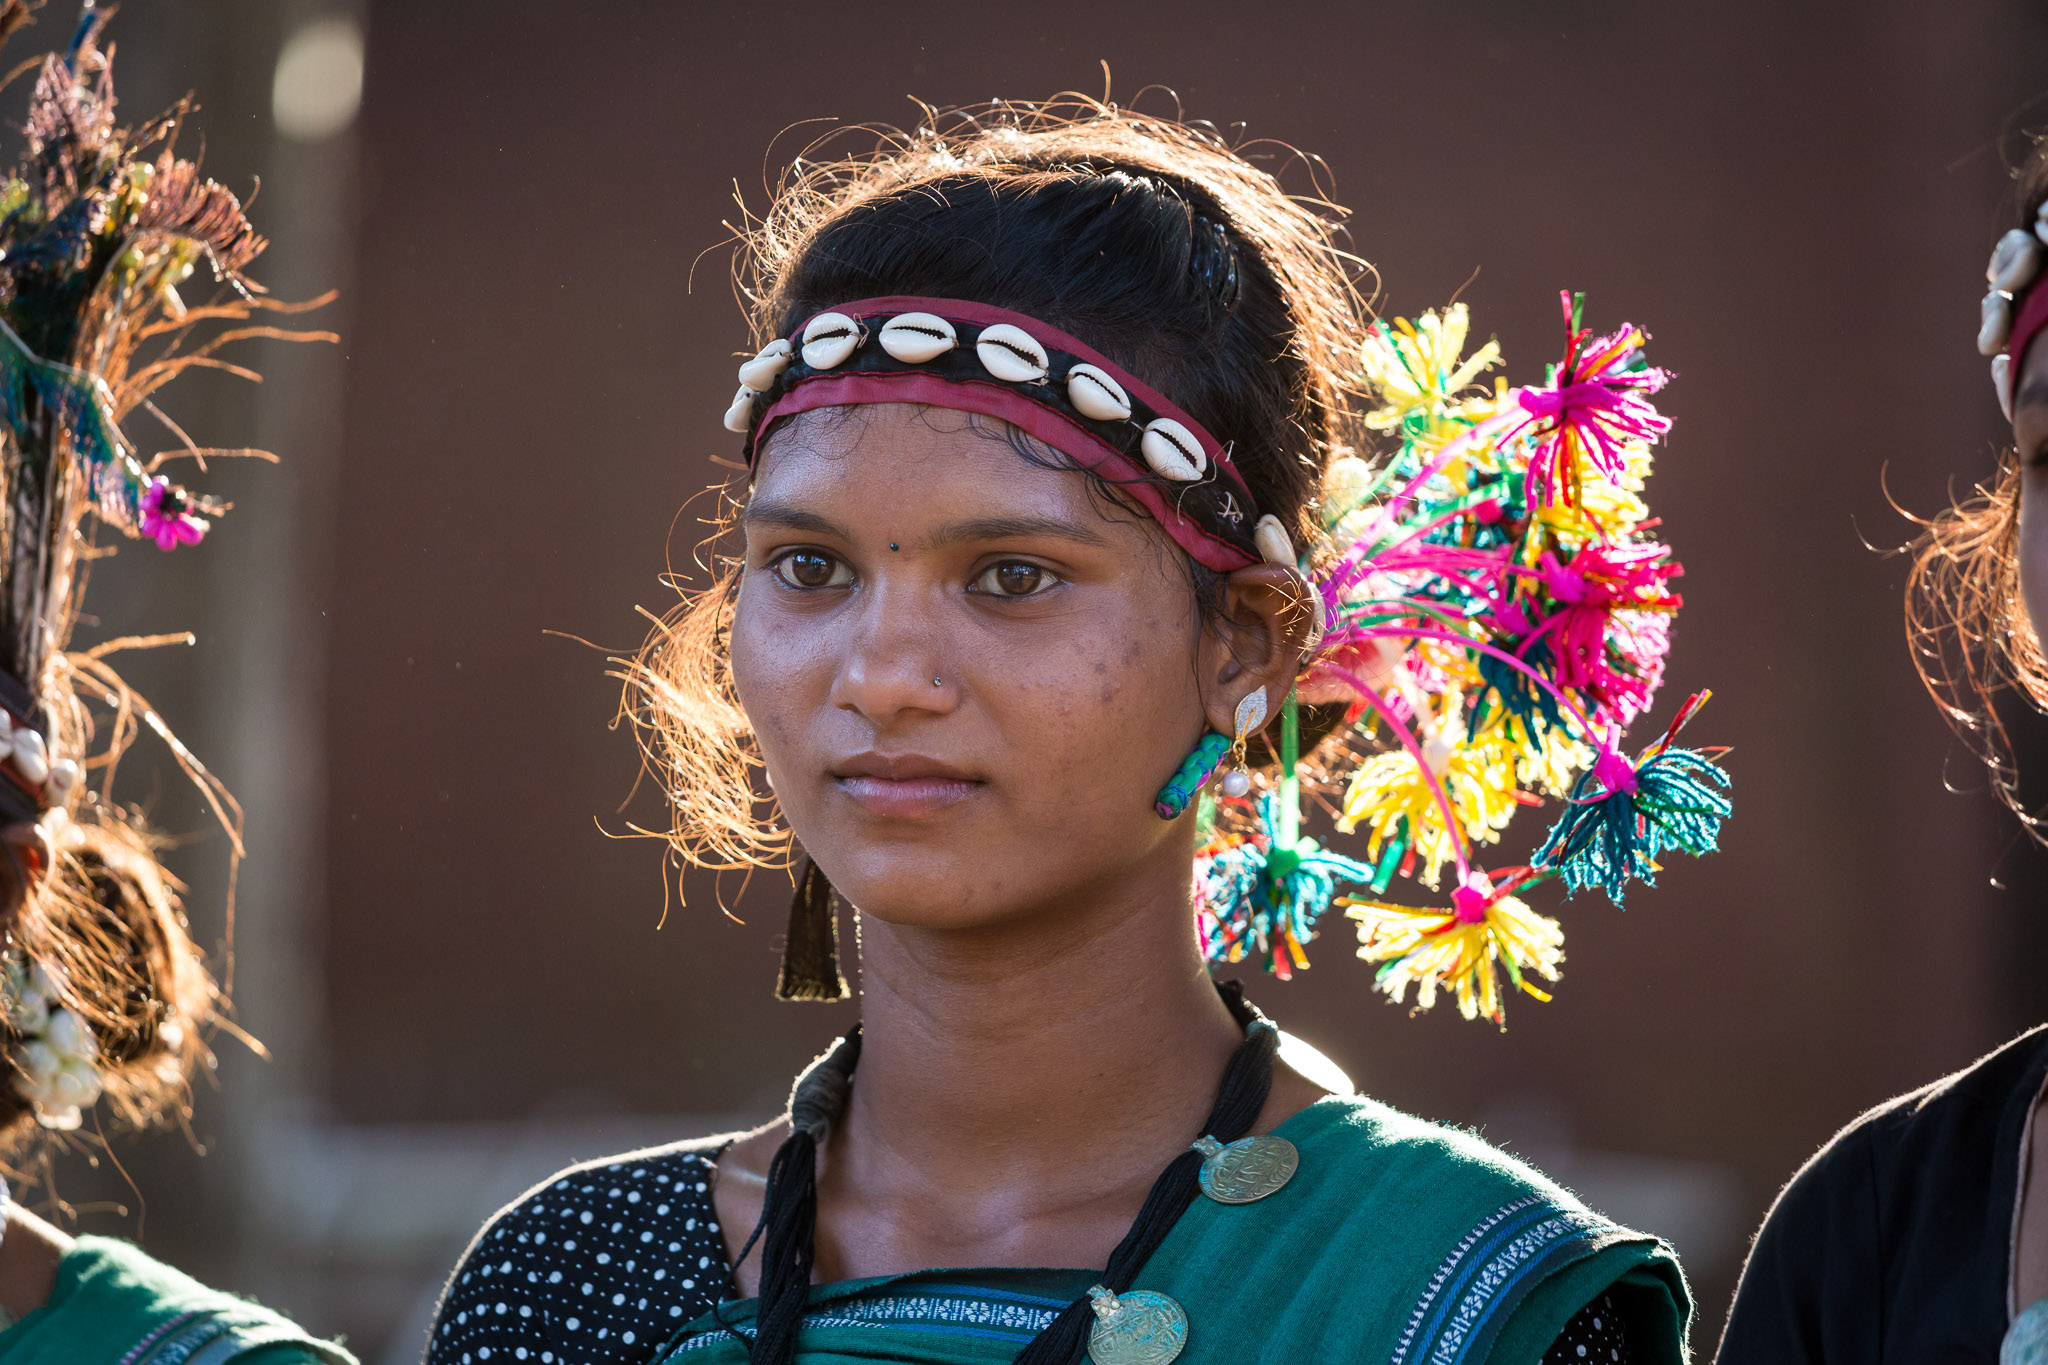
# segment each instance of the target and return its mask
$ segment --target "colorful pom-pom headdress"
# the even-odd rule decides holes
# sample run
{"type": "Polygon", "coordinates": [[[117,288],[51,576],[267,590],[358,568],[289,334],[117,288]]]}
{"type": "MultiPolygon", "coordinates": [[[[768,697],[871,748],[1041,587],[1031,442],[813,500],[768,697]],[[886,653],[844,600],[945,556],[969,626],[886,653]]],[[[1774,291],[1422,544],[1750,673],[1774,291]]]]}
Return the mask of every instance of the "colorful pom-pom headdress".
{"type": "Polygon", "coordinates": [[[1304,948],[1329,904],[1344,906],[1382,988],[1399,1001],[1413,985],[1419,1009],[1449,990],[1465,1017],[1504,1018],[1504,985],[1539,998],[1560,972],[1562,930],[1521,898],[1540,882],[1562,881],[1568,893],[1596,886],[1618,905],[1629,880],[1651,881],[1665,852],[1711,852],[1728,811],[1725,775],[1709,755],[1674,743],[1707,694],[1690,697],[1659,741],[1633,757],[1620,746],[1624,730],[1649,709],[1662,678],[1680,570],[1640,497],[1654,444],[1670,426],[1650,401],[1669,376],[1644,360],[1645,333],[1630,325],[1601,337],[1581,323],[1582,300],[1566,295],[1567,350],[1542,385],[1482,390],[1474,382],[1500,358],[1493,342],[1464,357],[1469,321],[1465,306],[1373,328],[1361,350],[1362,376],[1384,400],[1368,421],[1400,442],[1381,464],[1340,458],[1329,473],[1322,513],[1329,553],[1306,565],[1327,611],[1324,641],[1283,712],[1279,782],[1251,811],[1225,812],[1200,859],[1197,910],[1212,961],[1257,960],[1282,977],[1307,963],[1304,948]],[[1337,794],[1337,831],[1366,836],[1359,861],[1325,852],[1296,832],[1296,728],[1303,701],[1344,710],[1321,780],[1337,794]],[[1485,870],[1478,847],[1497,843],[1518,808],[1550,802],[1561,812],[1528,864],[1485,870]],[[1448,906],[1422,907],[1390,895],[1397,876],[1439,893],[1449,870],[1448,906]]]}
{"type": "MultiPolygon", "coordinates": [[[[1321,607],[1301,679],[1277,716],[1277,777],[1256,792],[1240,773],[1208,790],[1232,738],[1209,733],[1159,791],[1158,814],[1202,821],[1195,907],[1206,952],[1214,963],[1256,962],[1283,978],[1308,965],[1305,949],[1333,904],[1357,922],[1361,957],[1379,964],[1379,985],[1399,1001],[1413,984],[1420,1009],[1448,990],[1465,1016],[1503,1019],[1504,985],[1547,1000],[1536,981],[1558,978],[1562,931],[1519,897],[1544,881],[1598,888],[1618,904],[1630,880],[1651,881],[1666,852],[1711,852],[1728,811],[1725,776],[1709,754],[1675,745],[1706,693],[1691,696],[1658,742],[1633,757],[1621,747],[1623,731],[1650,709],[1662,679],[1680,572],[1640,497],[1654,445],[1671,426],[1651,401],[1670,376],[1644,359],[1645,333],[1631,325],[1598,337],[1565,295],[1566,353],[1541,385],[1477,387],[1500,353],[1492,342],[1466,357],[1466,308],[1373,327],[1359,348],[1359,378],[1383,400],[1366,421],[1397,444],[1378,464],[1347,455],[1330,468],[1321,505],[1323,542],[1299,558],[1279,520],[1261,515],[1223,446],[1169,400],[1079,341],[1032,319],[958,299],[867,299],[819,314],[742,365],[726,427],[745,436],[749,462],[775,421],[818,406],[912,401],[1002,417],[1124,489],[1197,561],[1221,572],[1265,562],[1300,571],[1321,607]],[[1477,847],[1498,842],[1516,809],[1550,801],[1561,813],[1527,865],[1484,870],[1477,847]],[[1303,783],[1336,796],[1337,831],[1360,838],[1352,854],[1326,848],[1300,830],[1303,783]],[[1451,870],[1448,905],[1430,909],[1389,898],[1397,875],[1438,894],[1451,870]],[[1317,721],[1305,755],[1304,713],[1317,721]]],[[[829,889],[806,867],[789,940],[807,944],[804,971],[783,974],[786,998],[835,999],[846,993],[829,940],[829,889]]]]}

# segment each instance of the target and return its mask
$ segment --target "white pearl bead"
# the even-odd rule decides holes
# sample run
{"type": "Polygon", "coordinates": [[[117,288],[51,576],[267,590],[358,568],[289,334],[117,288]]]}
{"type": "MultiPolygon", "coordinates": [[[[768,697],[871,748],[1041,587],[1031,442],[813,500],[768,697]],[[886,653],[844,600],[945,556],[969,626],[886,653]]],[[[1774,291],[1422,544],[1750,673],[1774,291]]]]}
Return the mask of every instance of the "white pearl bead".
{"type": "Polygon", "coordinates": [[[1218,785],[1222,795],[1233,798],[1241,798],[1249,793],[1251,785],[1249,775],[1243,770],[1233,769],[1225,774],[1218,785]]]}

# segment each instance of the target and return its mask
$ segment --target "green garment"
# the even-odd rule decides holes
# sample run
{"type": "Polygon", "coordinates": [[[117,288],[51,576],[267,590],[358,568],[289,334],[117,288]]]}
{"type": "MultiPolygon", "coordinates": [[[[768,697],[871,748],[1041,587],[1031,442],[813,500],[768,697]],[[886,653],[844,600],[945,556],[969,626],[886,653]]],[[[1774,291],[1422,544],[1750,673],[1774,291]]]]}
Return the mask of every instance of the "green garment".
{"type": "Polygon", "coordinates": [[[254,1365],[357,1365],[352,1356],[337,1346],[312,1339],[286,1319],[248,1301],[210,1289],[120,1240],[83,1236],[61,1260],[49,1300],[0,1333],[0,1365],[254,1365]]]}
{"type": "MultiPolygon", "coordinates": [[[[1683,1365],[1692,1304],[1676,1259],[1663,1243],[1594,1215],[1567,1191],[1468,1133],[1432,1125],[1361,1097],[1331,1097],[1311,1106],[1276,1129],[1300,1150],[1300,1170],[1284,1189],[1256,1203],[1231,1206],[1198,1198],[1140,1274],[1134,1287],[1168,1294],[1185,1308],[1190,1331],[1179,1365],[1361,1361],[1400,1365],[1537,1365],[1571,1317],[1604,1292],[1610,1292],[1642,1362],[1683,1365]]],[[[955,1270],[815,1286],[799,1338],[798,1359],[806,1365],[883,1361],[938,1365],[1000,1365],[1096,1278],[1096,1271],[955,1270]]],[[[676,1365],[742,1365],[745,1349],[708,1314],[679,1331],[668,1359],[676,1365]]],[[[725,1320],[750,1333],[755,1301],[720,1306],[725,1320]]]]}

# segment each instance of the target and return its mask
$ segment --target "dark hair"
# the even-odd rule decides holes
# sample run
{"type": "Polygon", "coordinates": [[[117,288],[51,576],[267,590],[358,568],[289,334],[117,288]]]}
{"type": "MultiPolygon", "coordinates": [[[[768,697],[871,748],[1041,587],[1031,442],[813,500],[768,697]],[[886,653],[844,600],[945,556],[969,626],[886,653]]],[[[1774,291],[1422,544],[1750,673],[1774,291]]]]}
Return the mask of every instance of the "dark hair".
{"type": "MultiPolygon", "coordinates": [[[[1912,544],[1905,607],[1906,629],[1916,669],[1947,721],[1989,767],[1995,792],[2037,838],[2048,843],[2048,830],[2021,802],[2009,738],[1997,706],[2002,693],[2016,691],[2038,708],[2048,709],[2048,657],[2044,657],[2038,624],[2030,620],[2020,587],[2018,535],[2022,473],[2018,450],[2008,442],[2002,451],[1994,478],[1931,519],[1921,520],[1922,531],[1912,544]]],[[[2048,138],[2038,138],[2017,172],[2007,228],[2031,229],[2048,194],[2048,138]]]]}
{"type": "MultiPolygon", "coordinates": [[[[1337,247],[1337,212],[1323,197],[1297,197],[1206,127],[1144,116],[1077,96],[934,113],[914,132],[883,130],[873,152],[822,163],[799,158],[744,237],[735,276],[758,346],[793,331],[812,314],[858,299],[895,295],[969,299],[1031,316],[1080,338],[1170,398],[1230,450],[1260,513],[1278,516],[1296,547],[1313,548],[1321,534],[1313,508],[1329,460],[1362,441],[1355,353],[1367,315],[1351,277],[1361,263],[1337,247]]],[[[648,763],[672,798],[671,841],[690,862],[721,868],[779,860],[790,835],[759,815],[749,771],[758,764],[726,665],[735,576],[731,565],[662,620],[638,658],[625,664],[625,712],[638,726],[648,763]]]]}

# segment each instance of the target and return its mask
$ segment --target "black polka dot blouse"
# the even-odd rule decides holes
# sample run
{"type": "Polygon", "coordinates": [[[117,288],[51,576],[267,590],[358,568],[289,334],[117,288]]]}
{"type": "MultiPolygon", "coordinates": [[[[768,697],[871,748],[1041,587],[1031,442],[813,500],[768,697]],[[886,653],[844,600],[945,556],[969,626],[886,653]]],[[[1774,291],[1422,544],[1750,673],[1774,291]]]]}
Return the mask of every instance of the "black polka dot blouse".
{"type": "MultiPolygon", "coordinates": [[[[425,1365],[642,1365],[657,1358],[678,1329],[707,1312],[725,1289],[728,1273],[725,1246],[710,1194],[713,1165],[730,1140],[720,1137],[652,1149],[570,1168],[530,1191],[494,1217],[476,1237],[446,1285],[430,1334],[425,1365]]],[[[1576,1315],[1544,1357],[1544,1365],[1631,1365],[1633,1358],[1611,1296],[1603,1295],[1576,1315]]]]}
{"type": "Polygon", "coordinates": [[[678,1328],[706,1312],[726,1287],[726,1253],[709,1192],[713,1165],[729,1139],[714,1139],[654,1149],[571,1168],[537,1187],[494,1217],[474,1240],[445,1288],[425,1353],[427,1365],[597,1365],[649,1362],[678,1328]]]}

